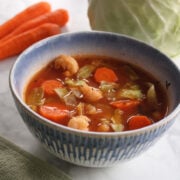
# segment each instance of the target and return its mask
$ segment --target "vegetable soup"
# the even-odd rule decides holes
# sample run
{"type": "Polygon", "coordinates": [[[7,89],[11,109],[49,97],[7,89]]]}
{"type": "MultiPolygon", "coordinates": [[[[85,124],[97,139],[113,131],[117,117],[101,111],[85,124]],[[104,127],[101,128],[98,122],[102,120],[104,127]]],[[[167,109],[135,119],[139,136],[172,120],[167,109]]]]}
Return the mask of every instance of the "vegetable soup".
{"type": "Polygon", "coordinates": [[[115,59],[108,57],[84,55],[71,56],[65,55],[60,55],[60,56],[51,61],[47,66],[42,69],[36,74],[34,76],[28,84],[25,93],[25,102],[37,113],[51,121],[73,128],[86,131],[109,132],[117,132],[138,129],[153,124],[160,120],[166,115],[168,108],[168,103],[166,94],[159,81],[158,81],[148,73],[137,67],[115,59]]]}

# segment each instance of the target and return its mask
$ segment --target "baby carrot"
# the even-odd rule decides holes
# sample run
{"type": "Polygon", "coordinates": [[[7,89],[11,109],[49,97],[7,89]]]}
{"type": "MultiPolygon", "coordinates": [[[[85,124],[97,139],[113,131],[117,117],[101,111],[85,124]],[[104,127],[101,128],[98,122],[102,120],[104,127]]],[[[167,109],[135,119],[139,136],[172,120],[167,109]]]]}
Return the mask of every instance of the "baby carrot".
{"type": "Polygon", "coordinates": [[[67,22],[69,18],[68,13],[65,9],[57,9],[56,11],[50,12],[37,17],[24,23],[18,27],[13,31],[0,40],[1,43],[11,38],[16,35],[31,29],[43,24],[44,23],[53,23],[59,25],[60,27],[64,26],[67,22]]]}
{"type": "Polygon", "coordinates": [[[152,124],[151,118],[150,120],[147,116],[141,115],[135,115],[137,116],[133,116],[128,119],[128,129],[131,130],[138,129],[152,124]]]}
{"type": "Polygon", "coordinates": [[[68,117],[68,108],[67,110],[66,106],[62,105],[63,104],[55,103],[51,102],[51,103],[46,104],[39,107],[39,111],[40,115],[41,115],[46,118],[58,123],[65,124],[66,122],[66,117],[68,117]]]}
{"type": "Polygon", "coordinates": [[[42,89],[43,89],[45,94],[49,95],[53,95],[56,94],[54,90],[54,89],[59,88],[63,86],[61,82],[57,80],[48,80],[44,81],[41,85],[42,89]]]}
{"type": "Polygon", "coordinates": [[[46,2],[40,2],[30,6],[13,17],[4,23],[0,26],[0,38],[1,38],[13,31],[14,29],[15,28],[20,25],[27,21],[39,16],[46,13],[50,12],[51,8],[51,6],[46,2]]]}
{"type": "Polygon", "coordinates": [[[40,40],[45,38],[59,33],[60,31],[60,29],[58,25],[49,23],[44,23],[46,24],[41,25],[36,28],[30,30],[16,36],[11,39],[8,40],[3,43],[0,43],[0,60],[16,55],[17,55],[34,43],[40,40]]]}
{"type": "Polygon", "coordinates": [[[102,67],[98,68],[95,72],[94,77],[97,82],[105,81],[108,82],[115,82],[119,79],[118,78],[113,70],[105,67],[102,67]]]}

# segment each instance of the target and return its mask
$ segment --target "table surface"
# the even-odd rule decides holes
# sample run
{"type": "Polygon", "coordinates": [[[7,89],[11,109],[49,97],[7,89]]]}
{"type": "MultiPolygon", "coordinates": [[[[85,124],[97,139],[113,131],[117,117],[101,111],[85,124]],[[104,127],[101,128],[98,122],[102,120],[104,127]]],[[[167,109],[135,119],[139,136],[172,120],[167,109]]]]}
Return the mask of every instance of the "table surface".
{"type": "MultiPolygon", "coordinates": [[[[163,137],[152,147],[142,155],[130,161],[122,163],[110,168],[87,168],[76,166],[61,160],[52,155],[45,150],[43,148],[37,140],[32,136],[23,122],[17,111],[10,92],[8,81],[9,71],[17,57],[13,57],[0,62],[0,135],[19,146],[23,149],[63,170],[71,176],[72,176],[74,180],[100,180],[98,179],[107,180],[120,180],[118,179],[127,180],[157,180],[161,179],[166,180],[180,180],[180,120],[178,119],[163,137]]],[[[70,14],[70,18],[69,22],[63,30],[67,32],[90,30],[90,28],[87,16],[87,8],[88,4],[87,0],[49,0],[53,9],[60,8],[64,8],[68,10],[70,14]]],[[[29,5],[38,1],[36,0],[0,0],[0,24],[2,23],[29,5]]],[[[180,68],[180,58],[176,58],[174,61],[180,68]]]]}

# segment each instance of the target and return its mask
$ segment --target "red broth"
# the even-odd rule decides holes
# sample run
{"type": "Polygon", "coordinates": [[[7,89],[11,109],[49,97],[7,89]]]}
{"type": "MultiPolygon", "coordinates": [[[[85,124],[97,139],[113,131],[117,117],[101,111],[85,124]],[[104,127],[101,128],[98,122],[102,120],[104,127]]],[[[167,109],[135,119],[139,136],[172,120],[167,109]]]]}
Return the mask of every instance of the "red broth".
{"type": "Polygon", "coordinates": [[[109,132],[126,131],[141,128],[153,124],[160,120],[166,115],[168,108],[168,103],[166,94],[159,81],[158,81],[148,73],[139,68],[115,59],[109,57],[93,56],[77,56],[71,57],[67,56],[63,56],[64,60],[61,59],[62,63],[56,59],[51,62],[37,73],[34,76],[28,84],[25,93],[25,102],[35,111],[51,121],[76,129],[88,131],[109,132]]]}

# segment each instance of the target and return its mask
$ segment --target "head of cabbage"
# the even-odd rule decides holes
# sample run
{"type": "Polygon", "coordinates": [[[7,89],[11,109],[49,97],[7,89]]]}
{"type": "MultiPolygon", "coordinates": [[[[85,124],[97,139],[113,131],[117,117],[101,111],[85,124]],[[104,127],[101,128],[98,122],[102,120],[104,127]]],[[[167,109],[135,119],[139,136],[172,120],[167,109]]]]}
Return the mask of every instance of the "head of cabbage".
{"type": "Polygon", "coordinates": [[[90,25],[92,29],[97,30],[113,32],[127,35],[133,37],[151,45],[155,47],[167,55],[173,57],[180,54],[180,0],[111,0],[89,0],[88,14],[90,25]]]}

